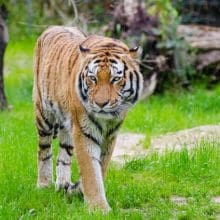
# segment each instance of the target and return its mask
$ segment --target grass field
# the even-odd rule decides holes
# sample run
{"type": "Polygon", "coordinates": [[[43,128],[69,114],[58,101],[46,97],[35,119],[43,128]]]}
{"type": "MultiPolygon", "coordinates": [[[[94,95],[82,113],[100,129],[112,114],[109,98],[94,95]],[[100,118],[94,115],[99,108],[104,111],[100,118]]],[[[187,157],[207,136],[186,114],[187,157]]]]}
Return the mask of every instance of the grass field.
{"type": "MultiPolygon", "coordinates": [[[[212,202],[212,197],[220,195],[220,143],[203,143],[190,153],[185,149],[177,153],[168,152],[160,158],[156,153],[142,160],[136,160],[128,162],[120,169],[113,164],[110,168],[105,184],[108,201],[112,208],[112,212],[104,217],[100,212],[88,213],[82,198],[74,197],[71,203],[62,192],[56,193],[53,187],[42,190],[36,189],[36,166],[37,138],[34,123],[31,97],[32,87],[32,66],[33,42],[26,41],[17,43],[13,43],[7,48],[5,73],[6,85],[6,91],[9,102],[13,110],[0,113],[0,219],[104,219],[217,219],[220,214],[220,206],[212,202]],[[186,198],[187,204],[176,204],[169,199],[173,196],[181,196],[186,198]]],[[[215,124],[220,123],[220,85],[211,91],[205,91],[202,86],[197,86],[192,93],[182,92],[170,92],[162,96],[152,96],[149,100],[139,103],[130,112],[124,124],[122,130],[156,135],[204,124],[215,124]]],[[[73,180],[77,181],[78,175],[75,161],[73,165],[73,180]]],[[[58,148],[55,147],[55,154],[58,148]]]]}

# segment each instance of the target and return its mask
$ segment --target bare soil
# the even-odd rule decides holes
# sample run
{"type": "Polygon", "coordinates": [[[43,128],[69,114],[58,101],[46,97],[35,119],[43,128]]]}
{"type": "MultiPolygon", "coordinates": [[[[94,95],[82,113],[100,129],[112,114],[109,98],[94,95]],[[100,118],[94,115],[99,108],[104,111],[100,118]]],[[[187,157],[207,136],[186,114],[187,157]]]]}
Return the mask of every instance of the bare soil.
{"type": "Polygon", "coordinates": [[[126,160],[128,160],[145,156],[151,152],[155,152],[162,153],[166,150],[179,150],[183,147],[190,149],[196,146],[203,141],[213,142],[214,141],[220,142],[220,125],[204,125],[206,126],[201,126],[179,131],[174,133],[170,133],[156,137],[151,138],[151,145],[147,148],[142,146],[145,138],[144,134],[126,133],[119,134],[117,140],[115,149],[113,155],[112,160],[120,164],[124,164],[126,160]]]}

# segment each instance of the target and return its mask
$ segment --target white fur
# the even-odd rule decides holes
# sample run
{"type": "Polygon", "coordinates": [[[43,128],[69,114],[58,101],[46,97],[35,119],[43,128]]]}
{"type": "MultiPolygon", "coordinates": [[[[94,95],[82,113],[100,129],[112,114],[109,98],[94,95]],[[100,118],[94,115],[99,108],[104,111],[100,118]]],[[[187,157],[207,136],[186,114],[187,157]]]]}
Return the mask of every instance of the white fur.
{"type": "MultiPolygon", "coordinates": [[[[52,181],[53,183],[53,171],[52,160],[52,156],[51,158],[44,161],[40,160],[38,160],[38,177],[37,186],[39,187],[43,187],[48,186],[52,181]]],[[[52,153],[51,148],[48,148],[42,151],[41,152],[41,158],[46,158],[46,157],[51,155],[52,153]]]]}
{"type": "Polygon", "coordinates": [[[113,64],[111,68],[111,73],[112,77],[116,77],[117,76],[122,77],[123,76],[124,68],[124,64],[118,60],[117,59],[117,64],[113,64]]]}
{"type": "Polygon", "coordinates": [[[66,183],[71,184],[71,160],[69,156],[66,155],[65,149],[60,148],[59,153],[58,160],[61,160],[65,162],[65,163],[69,163],[70,165],[65,165],[61,163],[63,162],[59,162],[56,168],[56,177],[57,175],[56,182],[56,190],[60,190],[59,189],[64,187],[66,183]]]}

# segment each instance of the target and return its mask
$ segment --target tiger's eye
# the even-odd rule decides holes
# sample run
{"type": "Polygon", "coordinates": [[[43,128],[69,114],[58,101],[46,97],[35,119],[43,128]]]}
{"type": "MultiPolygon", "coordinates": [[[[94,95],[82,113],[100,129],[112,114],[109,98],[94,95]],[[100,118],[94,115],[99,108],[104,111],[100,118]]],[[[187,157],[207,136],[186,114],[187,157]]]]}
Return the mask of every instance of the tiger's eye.
{"type": "Polygon", "coordinates": [[[116,82],[117,81],[121,79],[120,77],[116,76],[113,80],[116,82]]]}
{"type": "Polygon", "coordinates": [[[96,77],[94,76],[89,76],[90,80],[94,81],[95,83],[96,81],[96,77]]]}
{"type": "Polygon", "coordinates": [[[113,82],[119,81],[121,78],[122,77],[114,77],[113,80],[113,82]]]}

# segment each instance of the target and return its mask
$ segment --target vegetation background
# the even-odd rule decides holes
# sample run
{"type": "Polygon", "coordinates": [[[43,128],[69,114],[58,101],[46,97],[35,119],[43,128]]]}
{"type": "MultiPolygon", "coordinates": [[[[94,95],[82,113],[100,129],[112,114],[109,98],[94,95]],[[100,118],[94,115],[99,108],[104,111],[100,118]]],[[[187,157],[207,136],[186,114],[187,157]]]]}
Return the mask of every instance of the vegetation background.
{"type": "MultiPolygon", "coordinates": [[[[177,34],[177,27],[183,23],[189,23],[219,26],[218,12],[220,7],[218,1],[155,0],[137,1],[126,1],[96,0],[92,1],[42,0],[37,1],[29,0],[8,0],[0,1],[7,9],[6,23],[9,33],[9,40],[4,58],[5,64],[4,69],[5,91],[8,102],[8,108],[0,113],[0,219],[158,219],[220,219],[220,205],[212,200],[220,195],[220,145],[218,141],[205,141],[189,152],[185,147],[179,152],[167,152],[161,155],[153,153],[145,158],[127,162],[123,167],[119,167],[115,164],[111,164],[105,184],[108,199],[113,211],[104,217],[100,212],[88,213],[82,199],[76,196],[71,199],[66,197],[63,192],[56,193],[53,187],[42,190],[36,189],[36,167],[37,137],[34,122],[32,100],[32,87],[33,81],[32,72],[34,44],[38,35],[49,25],[77,25],[87,33],[95,33],[120,38],[132,46],[140,44],[140,60],[142,71],[145,77],[146,89],[156,73],[157,80],[153,95],[137,104],[130,112],[122,128],[122,132],[132,132],[145,134],[150,137],[200,125],[220,123],[220,87],[218,79],[218,73],[217,63],[202,71],[198,71],[191,61],[197,52],[193,49],[181,38],[177,34]],[[135,2],[139,6],[138,14],[133,13],[139,20],[129,19],[131,15],[125,13],[120,17],[123,4],[135,2]],[[155,61],[158,56],[164,56],[166,61],[155,65],[151,60],[155,61]],[[182,203],[173,202],[172,197],[184,198],[182,203]],[[134,24],[127,23],[135,20],[134,24]],[[160,70],[159,64],[163,64],[160,70]]],[[[78,178],[77,166],[74,159],[72,177],[75,182],[78,178]]],[[[54,149],[56,154],[58,143],[54,141],[54,149]]],[[[133,8],[128,4],[126,6],[133,8]]]]}

